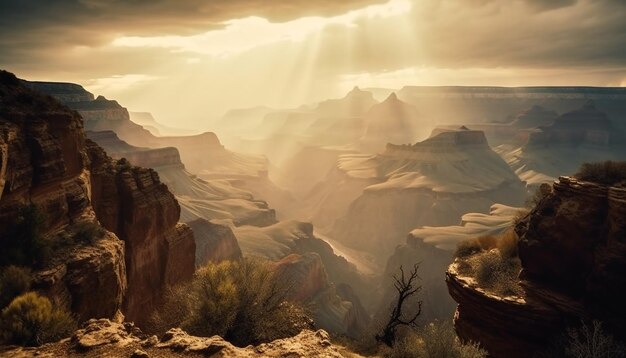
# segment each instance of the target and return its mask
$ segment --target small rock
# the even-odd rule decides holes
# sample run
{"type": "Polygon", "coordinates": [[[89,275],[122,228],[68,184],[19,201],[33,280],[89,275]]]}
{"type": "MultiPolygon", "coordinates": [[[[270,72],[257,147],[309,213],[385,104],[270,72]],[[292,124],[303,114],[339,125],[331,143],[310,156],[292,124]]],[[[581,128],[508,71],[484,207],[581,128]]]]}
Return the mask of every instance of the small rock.
{"type": "Polygon", "coordinates": [[[131,358],[148,358],[150,357],[148,353],[140,349],[136,349],[131,356],[131,358]]]}
{"type": "Polygon", "coordinates": [[[153,335],[149,337],[141,343],[143,347],[151,347],[156,345],[159,341],[157,336],[155,335],[153,335]]]}

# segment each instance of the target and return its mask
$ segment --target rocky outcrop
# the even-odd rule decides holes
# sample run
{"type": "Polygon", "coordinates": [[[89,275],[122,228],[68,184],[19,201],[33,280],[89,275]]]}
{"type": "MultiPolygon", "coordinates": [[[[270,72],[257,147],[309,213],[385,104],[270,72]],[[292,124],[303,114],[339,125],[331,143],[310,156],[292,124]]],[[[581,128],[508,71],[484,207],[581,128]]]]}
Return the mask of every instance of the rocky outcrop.
{"type": "Polygon", "coordinates": [[[116,233],[126,244],[126,263],[129,288],[124,302],[124,312],[129,319],[141,323],[147,319],[151,310],[157,306],[164,286],[178,283],[192,277],[195,267],[195,245],[193,233],[188,226],[178,223],[180,207],[174,196],[160,180],[155,170],[131,166],[125,161],[112,162],[101,148],[92,141],[88,141],[86,149],[91,159],[92,193],[92,203],[97,216],[105,228],[116,233]]]}
{"type": "Polygon", "coordinates": [[[195,262],[198,267],[206,265],[208,263],[217,263],[228,260],[240,260],[243,256],[236,238],[231,228],[227,225],[202,219],[196,219],[187,224],[193,229],[196,245],[196,257],[195,262]]]}
{"type": "Polygon", "coordinates": [[[339,348],[331,343],[328,333],[322,330],[314,331],[304,330],[296,336],[258,345],[241,348],[234,346],[218,336],[206,337],[197,337],[189,335],[179,328],[170,329],[160,340],[155,336],[147,336],[131,323],[117,323],[104,319],[88,321],[84,327],[76,331],[73,336],[69,339],[37,348],[11,348],[0,351],[0,355],[23,358],[30,357],[46,357],[59,356],[82,357],[108,356],[123,357],[175,357],[198,356],[246,358],[261,357],[310,357],[339,358],[344,357],[339,348]]]}
{"type": "Polygon", "coordinates": [[[342,284],[342,290],[344,297],[339,296],[334,285],[330,283],[320,256],[316,253],[292,254],[275,263],[275,268],[281,280],[288,283],[291,288],[290,294],[292,299],[312,306],[316,326],[337,334],[358,337],[365,329],[369,321],[369,317],[363,308],[358,298],[347,284],[342,284]]]}
{"type": "Polygon", "coordinates": [[[623,339],[626,310],[623,304],[621,291],[626,284],[626,237],[624,233],[625,222],[626,190],[622,187],[609,187],[568,177],[560,177],[551,190],[536,206],[531,212],[516,225],[515,230],[520,239],[518,249],[522,267],[520,278],[524,294],[520,297],[500,297],[489,294],[478,286],[472,277],[464,277],[458,273],[457,262],[450,267],[447,274],[447,281],[450,293],[459,304],[455,320],[457,332],[462,339],[479,341],[494,357],[526,357],[538,352],[547,350],[566,329],[580,324],[580,320],[600,320],[611,334],[623,339]]]}
{"type": "MultiPolygon", "coordinates": [[[[11,233],[20,217],[20,209],[33,204],[44,219],[37,231],[46,241],[60,243],[49,260],[34,262],[34,288],[55,299],[58,303],[75,312],[79,320],[95,317],[111,317],[122,305],[122,300],[127,288],[124,254],[124,244],[112,232],[107,232],[93,244],[74,242],[76,227],[84,224],[97,226],[94,212],[90,204],[91,184],[89,161],[84,149],[84,137],[82,121],[79,115],[53,100],[23,86],[21,81],[8,72],[0,71],[0,188],[0,249],[5,255],[11,248],[11,233]]],[[[30,222],[25,225],[36,225],[30,222]]]]}
{"type": "Polygon", "coordinates": [[[588,145],[602,147],[608,147],[614,144],[620,144],[624,136],[613,126],[611,121],[606,114],[596,109],[593,102],[589,101],[579,109],[565,113],[555,119],[551,125],[540,127],[538,131],[530,133],[528,140],[527,146],[543,146],[566,145],[571,146],[588,145]]]}
{"type": "Polygon", "coordinates": [[[0,248],[10,240],[10,232],[19,218],[20,208],[32,204],[42,213],[45,220],[39,231],[45,240],[56,243],[49,262],[35,262],[34,287],[74,311],[80,320],[96,317],[110,317],[121,308],[130,319],[142,322],[157,305],[161,288],[192,277],[194,269],[195,247],[192,230],[184,224],[179,224],[180,206],[153,170],[130,166],[127,161],[113,162],[97,144],[85,139],[81,117],[53,99],[26,88],[11,74],[0,71],[0,137],[2,193],[0,197],[0,248]],[[78,238],[80,229],[87,227],[93,228],[92,232],[103,232],[102,237],[91,237],[86,241],[78,238]]]}
{"type": "Polygon", "coordinates": [[[114,159],[126,158],[132,165],[151,168],[157,168],[169,166],[175,166],[180,168],[184,168],[177,148],[173,147],[155,148],[146,148],[133,146],[120,139],[114,131],[101,131],[97,132],[91,131],[87,131],[86,136],[93,141],[106,150],[107,154],[114,159]]]}
{"type": "Polygon", "coordinates": [[[48,94],[64,103],[69,102],[86,102],[95,100],[93,94],[87,91],[80,85],[72,83],[65,83],[59,82],[55,83],[35,81],[31,82],[27,81],[21,81],[25,86],[30,87],[38,91],[48,94]]]}

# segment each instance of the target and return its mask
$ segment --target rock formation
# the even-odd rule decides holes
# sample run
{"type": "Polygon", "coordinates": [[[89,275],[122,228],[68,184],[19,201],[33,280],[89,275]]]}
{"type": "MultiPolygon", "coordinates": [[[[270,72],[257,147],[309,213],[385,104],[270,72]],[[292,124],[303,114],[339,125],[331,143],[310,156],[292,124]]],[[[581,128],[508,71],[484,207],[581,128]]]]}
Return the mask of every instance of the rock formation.
{"type": "Polygon", "coordinates": [[[275,264],[276,269],[281,280],[288,282],[291,287],[291,295],[293,299],[312,306],[315,325],[334,334],[345,335],[355,338],[359,337],[366,328],[369,322],[369,317],[362,306],[357,296],[353,294],[349,285],[342,284],[343,297],[339,296],[334,285],[330,283],[319,254],[313,253],[307,253],[302,255],[292,254],[283,258],[275,264]]]}
{"type": "MultiPolygon", "coordinates": [[[[113,162],[97,144],[85,139],[81,117],[53,99],[26,88],[12,74],[1,72],[0,111],[3,117],[0,123],[0,146],[2,153],[0,175],[3,190],[0,199],[0,233],[5,233],[15,220],[20,206],[33,203],[41,210],[46,218],[42,233],[45,239],[52,241],[66,240],[84,223],[105,228],[103,237],[90,245],[77,245],[75,250],[53,252],[53,260],[34,276],[36,288],[70,307],[83,320],[92,317],[110,317],[120,308],[129,319],[142,322],[157,305],[161,288],[192,277],[194,266],[195,245],[192,230],[184,224],[179,224],[180,206],[153,170],[131,166],[125,161],[113,162]]],[[[0,246],[8,238],[0,237],[0,246]]]]}
{"type": "Polygon", "coordinates": [[[318,209],[321,214],[329,207],[343,207],[347,210],[339,215],[329,235],[347,246],[383,255],[387,258],[406,233],[420,226],[444,226],[458,224],[463,214],[470,212],[487,212],[495,202],[519,206],[525,198],[526,189],[524,185],[509,167],[488,145],[483,133],[462,128],[450,129],[435,130],[430,138],[412,145],[398,145],[388,144],[385,152],[375,156],[353,155],[342,155],[336,169],[344,175],[338,176],[339,182],[327,182],[325,190],[333,191],[340,185],[352,187],[351,191],[334,195],[325,195],[330,205],[322,203],[318,209]],[[343,198],[344,204],[337,205],[338,198],[343,198]],[[353,188],[360,188],[360,192],[355,192],[353,188]],[[352,198],[345,193],[352,193],[352,198]]]}
{"type": "Polygon", "coordinates": [[[600,320],[611,334],[623,339],[626,312],[621,299],[621,291],[626,283],[625,207],[626,191],[623,187],[609,187],[562,176],[553,186],[553,190],[524,218],[516,225],[515,229],[520,239],[518,247],[522,270],[519,276],[524,293],[521,297],[499,297],[487,292],[478,286],[473,278],[459,274],[458,261],[449,267],[447,281],[451,296],[459,303],[455,320],[457,332],[462,339],[478,341],[495,357],[528,357],[535,353],[547,351],[568,328],[578,326],[581,320],[600,320]]]}
{"type": "Polygon", "coordinates": [[[121,161],[114,163],[99,146],[88,140],[86,149],[91,160],[92,192],[92,203],[97,216],[105,228],[116,233],[126,244],[126,264],[129,287],[124,306],[124,312],[129,319],[141,323],[145,321],[152,309],[158,305],[162,288],[191,278],[195,269],[195,245],[193,233],[187,225],[178,223],[180,215],[180,207],[174,196],[160,180],[158,175],[154,170],[131,166],[121,161]]]}
{"type": "MultiPolygon", "coordinates": [[[[0,248],[8,243],[11,228],[18,220],[20,208],[31,204],[35,205],[45,218],[40,233],[45,239],[54,242],[70,240],[63,233],[70,235],[80,223],[95,223],[96,216],[90,203],[92,180],[89,169],[89,159],[84,148],[85,144],[82,121],[78,114],[69,110],[54,100],[26,88],[11,73],[0,71],[0,164],[0,248]]],[[[109,317],[122,307],[122,301],[127,289],[126,267],[124,256],[124,242],[108,231],[94,245],[77,245],[76,249],[64,254],[60,252],[48,263],[38,263],[42,270],[34,273],[35,287],[43,293],[57,298],[58,302],[73,310],[81,320],[93,317],[109,317]]]]}
{"type": "Polygon", "coordinates": [[[281,339],[255,346],[250,346],[243,348],[236,347],[218,336],[208,337],[197,337],[189,335],[179,328],[174,328],[168,331],[160,340],[155,336],[149,336],[144,334],[134,325],[127,323],[122,324],[103,319],[98,320],[90,320],[69,339],[37,348],[10,348],[0,351],[0,355],[18,358],[63,356],[82,357],[108,356],[123,357],[195,357],[199,356],[214,357],[252,358],[257,357],[313,357],[336,358],[345,357],[339,347],[331,343],[328,333],[322,330],[315,331],[305,330],[293,337],[281,339]]]}
{"type": "Polygon", "coordinates": [[[276,215],[274,210],[269,208],[267,202],[256,200],[250,192],[236,187],[229,181],[217,179],[211,180],[201,180],[187,171],[180,158],[177,149],[173,147],[159,148],[154,149],[133,146],[123,141],[112,131],[93,132],[88,131],[87,136],[106,150],[109,155],[116,159],[126,158],[131,164],[150,167],[159,173],[160,180],[168,185],[169,190],[173,192],[181,205],[181,221],[188,222],[199,218],[208,219],[231,219],[235,225],[250,225],[267,226],[276,222],[276,215]]]}
{"type": "Polygon", "coordinates": [[[372,149],[378,151],[386,143],[412,143],[417,139],[420,126],[425,124],[421,122],[417,109],[413,106],[398,99],[396,94],[392,92],[387,99],[379,104],[372,106],[365,116],[367,126],[362,142],[366,149],[372,149]]]}
{"type": "Polygon", "coordinates": [[[200,267],[210,263],[217,263],[228,260],[240,260],[243,256],[236,238],[231,228],[227,225],[203,219],[197,219],[187,223],[194,232],[196,240],[196,266],[200,267]]]}

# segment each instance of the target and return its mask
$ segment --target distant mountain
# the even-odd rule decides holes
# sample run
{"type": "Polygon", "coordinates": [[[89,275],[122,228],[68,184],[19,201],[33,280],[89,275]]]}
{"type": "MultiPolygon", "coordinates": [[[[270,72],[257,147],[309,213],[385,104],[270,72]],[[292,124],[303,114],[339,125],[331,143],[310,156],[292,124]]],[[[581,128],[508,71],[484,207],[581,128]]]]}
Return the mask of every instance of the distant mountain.
{"type": "Polygon", "coordinates": [[[420,124],[420,117],[416,108],[409,104],[398,99],[396,94],[392,92],[386,100],[371,107],[365,115],[365,120],[367,127],[362,140],[366,146],[371,147],[383,146],[387,143],[413,143],[416,139],[417,129],[420,124]]]}

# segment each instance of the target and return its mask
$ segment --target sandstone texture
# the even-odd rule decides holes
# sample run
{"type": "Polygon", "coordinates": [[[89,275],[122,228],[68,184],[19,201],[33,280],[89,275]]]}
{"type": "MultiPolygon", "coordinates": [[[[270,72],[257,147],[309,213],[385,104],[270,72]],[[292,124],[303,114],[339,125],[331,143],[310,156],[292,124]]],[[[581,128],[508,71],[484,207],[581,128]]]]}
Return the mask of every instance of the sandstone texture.
{"type": "MultiPolygon", "coordinates": [[[[34,203],[45,219],[40,232],[44,239],[56,243],[50,262],[35,262],[34,288],[71,309],[81,321],[91,318],[112,317],[120,308],[128,318],[141,323],[157,305],[161,288],[191,278],[195,267],[195,245],[192,231],[188,226],[178,223],[181,207],[154,170],[131,166],[127,161],[114,162],[96,143],[85,139],[82,117],[53,99],[23,86],[23,82],[6,72],[0,72],[0,247],[11,238],[3,236],[18,219],[19,208],[34,203]],[[77,242],[75,238],[85,225],[102,231],[102,235],[92,242],[77,242]]],[[[60,90],[72,92],[77,89],[67,83],[60,90]]]]}
{"type": "Polygon", "coordinates": [[[105,232],[99,240],[92,244],[72,243],[75,228],[86,223],[98,226],[95,215],[90,203],[91,177],[89,170],[89,159],[84,149],[85,142],[82,121],[79,115],[63,106],[51,98],[41,95],[25,87],[11,73],[1,71],[0,79],[0,250],[11,238],[7,235],[18,220],[20,208],[34,204],[45,219],[39,231],[45,241],[62,243],[57,251],[53,253],[51,262],[35,262],[34,288],[51,297],[74,312],[81,321],[91,317],[111,317],[122,305],[122,300],[127,288],[124,244],[113,232],[105,232]]]}
{"type": "Polygon", "coordinates": [[[91,159],[92,191],[92,203],[97,216],[105,228],[116,233],[126,244],[126,266],[129,287],[124,304],[124,312],[129,320],[143,323],[150,313],[158,304],[162,287],[191,279],[195,268],[195,244],[192,230],[187,225],[178,223],[180,215],[180,207],[174,196],[160,180],[155,170],[132,166],[125,161],[112,162],[101,148],[93,142],[87,141],[87,151],[91,159]]]}
{"type": "Polygon", "coordinates": [[[242,348],[234,346],[218,336],[208,337],[197,337],[189,335],[179,328],[174,328],[165,333],[160,340],[154,336],[147,336],[131,323],[117,323],[104,319],[88,321],[82,329],[77,330],[71,338],[34,349],[9,347],[0,351],[0,357],[57,357],[61,356],[76,357],[146,357],[239,357],[244,358],[267,357],[308,357],[337,358],[344,357],[343,350],[331,343],[329,335],[323,330],[313,331],[305,330],[293,337],[277,340],[259,345],[242,348]]]}
{"type": "Polygon", "coordinates": [[[478,341],[495,357],[527,357],[550,349],[567,328],[579,326],[581,320],[600,320],[610,334],[623,339],[626,310],[623,304],[622,293],[626,283],[626,241],[625,228],[626,189],[622,187],[609,187],[568,177],[561,177],[554,184],[550,193],[536,205],[534,209],[516,225],[515,229],[520,239],[518,247],[522,268],[519,278],[524,294],[519,297],[500,297],[489,294],[478,286],[473,278],[460,275],[457,268],[458,262],[450,266],[446,277],[450,294],[459,303],[455,318],[456,331],[462,339],[478,341]]]}
{"type": "Polygon", "coordinates": [[[231,228],[227,225],[209,221],[202,219],[197,219],[187,224],[193,229],[196,243],[196,266],[203,266],[209,263],[217,263],[228,260],[238,260],[243,258],[242,252],[235,236],[231,228]]]}

